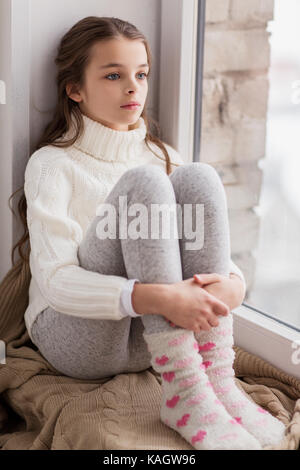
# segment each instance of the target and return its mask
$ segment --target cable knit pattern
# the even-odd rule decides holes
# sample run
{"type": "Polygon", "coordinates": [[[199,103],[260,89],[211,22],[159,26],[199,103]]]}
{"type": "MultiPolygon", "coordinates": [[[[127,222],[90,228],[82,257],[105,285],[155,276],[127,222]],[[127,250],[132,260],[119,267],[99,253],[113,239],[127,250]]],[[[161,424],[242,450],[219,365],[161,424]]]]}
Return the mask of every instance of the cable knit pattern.
{"type": "MultiPolygon", "coordinates": [[[[25,169],[24,190],[27,202],[27,217],[31,249],[29,262],[32,276],[29,291],[29,303],[25,313],[25,322],[30,338],[32,325],[38,314],[49,306],[62,313],[86,318],[116,320],[124,319],[124,312],[121,307],[121,296],[128,281],[125,277],[106,275],[86,270],[79,266],[77,251],[89,225],[96,215],[97,207],[104,202],[110,191],[124,172],[134,167],[146,164],[157,165],[165,169],[165,159],[162,150],[153,143],[149,144],[158,157],[150,151],[145,142],[146,126],[142,117],[137,121],[136,128],[129,131],[120,131],[109,128],[82,114],[84,125],[83,133],[77,139],[73,145],[63,149],[50,145],[43,147],[32,154],[25,169]]],[[[179,154],[174,148],[165,143],[172,162],[172,170],[184,163],[179,154]]],[[[70,128],[59,140],[66,140],[74,135],[74,123],[70,128]]],[[[232,271],[243,277],[238,267],[231,262],[232,271]]]]}

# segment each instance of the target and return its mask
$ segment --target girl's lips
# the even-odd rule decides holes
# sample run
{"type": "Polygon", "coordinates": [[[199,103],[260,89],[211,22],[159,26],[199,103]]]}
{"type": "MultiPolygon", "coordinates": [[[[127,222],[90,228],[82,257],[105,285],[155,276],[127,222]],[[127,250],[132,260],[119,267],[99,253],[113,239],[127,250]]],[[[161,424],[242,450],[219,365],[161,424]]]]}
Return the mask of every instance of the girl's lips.
{"type": "Polygon", "coordinates": [[[129,110],[134,110],[138,108],[139,108],[140,105],[129,105],[125,106],[121,106],[121,108],[129,110]]]}

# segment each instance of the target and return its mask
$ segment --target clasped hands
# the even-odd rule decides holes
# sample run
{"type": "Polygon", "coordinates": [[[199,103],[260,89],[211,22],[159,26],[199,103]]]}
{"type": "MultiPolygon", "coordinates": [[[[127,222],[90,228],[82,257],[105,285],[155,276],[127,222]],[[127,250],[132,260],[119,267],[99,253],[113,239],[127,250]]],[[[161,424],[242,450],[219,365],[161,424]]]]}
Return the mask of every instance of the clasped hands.
{"type": "MultiPolygon", "coordinates": [[[[237,274],[230,273],[229,277],[215,273],[210,274],[194,274],[193,278],[183,281],[188,286],[190,281],[196,283],[211,296],[215,297],[220,302],[227,306],[228,313],[226,315],[233,309],[239,306],[243,301],[245,294],[245,289],[246,287],[244,282],[237,274]]],[[[217,326],[215,315],[218,315],[215,310],[214,314],[207,316],[207,312],[204,316],[202,323],[196,314],[193,311],[193,318],[191,317],[186,318],[186,313],[185,310],[180,318],[181,323],[178,325],[184,328],[190,329],[196,332],[203,329],[207,330],[213,326],[217,326]],[[192,327],[185,324],[191,323],[192,327]]],[[[178,316],[174,315],[174,310],[172,310],[172,314],[173,318],[167,317],[171,326],[175,327],[178,321],[175,324],[173,319],[178,316]]]]}
{"type": "Polygon", "coordinates": [[[246,290],[245,285],[242,279],[237,275],[233,273],[230,273],[229,277],[215,273],[210,274],[194,274],[193,278],[197,284],[208,292],[213,295],[228,306],[230,310],[234,309],[241,305],[244,299],[246,290]]]}

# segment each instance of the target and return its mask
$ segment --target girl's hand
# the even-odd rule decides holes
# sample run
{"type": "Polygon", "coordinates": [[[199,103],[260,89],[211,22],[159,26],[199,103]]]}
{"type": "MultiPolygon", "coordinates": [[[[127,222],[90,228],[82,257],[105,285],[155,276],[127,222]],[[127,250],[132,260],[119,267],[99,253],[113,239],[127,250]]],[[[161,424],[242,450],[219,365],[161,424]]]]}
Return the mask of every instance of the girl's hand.
{"type": "Polygon", "coordinates": [[[193,278],[171,284],[166,285],[166,295],[160,296],[159,299],[160,305],[157,313],[161,314],[169,320],[171,324],[196,332],[203,330],[209,331],[214,326],[218,326],[218,315],[228,315],[229,309],[227,305],[208,292],[204,289],[200,288],[193,278]]]}
{"type": "Polygon", "coordinates": [[[245,285],[242,279],[234,273],[230,273],[229,277],[221,275],[216,273],[210,274],[195,274],[194,279],[198,284],[208,292],[215,296],[226,304],[229,308],[231,310],[241,305],[244,299],[246,291],[245,285]]]}
{"type": "Polygon", "coordinates": [[[193,279],[202,287],[204,287],[206,285],[218,282],[221,282],[225,277],[225,276],[215,273],[211,273],[213,274],[194,274],[193,279]]]}

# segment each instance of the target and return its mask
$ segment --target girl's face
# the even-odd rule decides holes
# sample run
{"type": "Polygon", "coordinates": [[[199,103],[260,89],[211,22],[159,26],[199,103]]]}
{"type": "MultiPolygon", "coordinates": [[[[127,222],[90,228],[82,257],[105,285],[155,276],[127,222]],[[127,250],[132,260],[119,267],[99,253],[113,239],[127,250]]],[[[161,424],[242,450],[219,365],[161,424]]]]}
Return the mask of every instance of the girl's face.
{"type": "Polygon", "coordinates": [[[67,84],[66,91],[69,97],[78,103],[82,113],[106,126],[116,130],[127,131],[135,128],[144,107],[148,91],[148,81],[147,76],[149,69],[146,50],[142,41],[121,38],[95,43],[91,50],[91,60],[85,71],[85,84],[83,88],[73,90],[71,84],[67,84]],[[139,102],[140,106],[132,110],[120,107],[131,101],[139,102]],[[108,65],[109,64],[120,64],[118,65],[108,65]]]}

